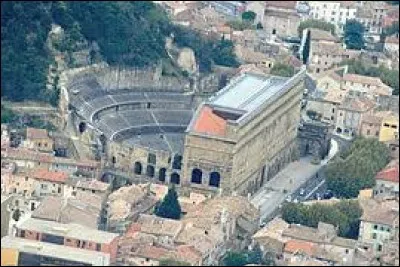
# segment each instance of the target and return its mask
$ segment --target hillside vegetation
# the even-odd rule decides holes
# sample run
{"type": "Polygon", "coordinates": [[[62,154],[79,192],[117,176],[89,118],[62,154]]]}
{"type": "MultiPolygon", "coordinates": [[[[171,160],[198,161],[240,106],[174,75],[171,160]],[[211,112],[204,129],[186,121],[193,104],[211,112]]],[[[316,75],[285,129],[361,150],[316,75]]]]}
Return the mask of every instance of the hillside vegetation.
{"type": "Polygon", "coordinates": [[[85,42],[89,47],[96,42],[100,51],[90,50],[90,57],[98,56],[111,65],[117,65],[141,67],[157,64],[162,60],[169,58],[165,49],[165,38],[173,34],[180,44],[184,44],[193,49],[200,62],[200,69],[205,72],[210,71],[213,63],[228,66],[236,66],[237,62],[233,52],[232,43],[224,40],[211,40],[185,29],[173,25],[166,14],[162,9],[151,2],[139,1],[119,2],[90,2],[56,1],[14,2],[2,1],[1,6],[1,46],[2,66],[1,97],[12,101],[33,100],[43,100],[55,104],[57,90],[45,90],[49,65],[53,59],[47,44],[48,34],[51,28],[52,23],[60,25],[64,31],[64,37],[61,42],[55,44],[56,48],[67,55],[67,59],[71,58],[71,53],[79,50],[85,42]]]}

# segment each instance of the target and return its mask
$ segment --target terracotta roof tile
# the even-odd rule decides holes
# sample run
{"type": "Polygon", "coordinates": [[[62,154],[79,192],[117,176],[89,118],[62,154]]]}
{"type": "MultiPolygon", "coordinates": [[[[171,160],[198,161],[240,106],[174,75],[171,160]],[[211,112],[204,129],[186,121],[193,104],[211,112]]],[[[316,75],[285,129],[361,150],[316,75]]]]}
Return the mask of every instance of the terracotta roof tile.
{"type": "Polygon", "coordinates": [[[195,122],[194,127],[194,131],[196,132],[214,135],[223,136],[225,135],[226,131],[226,121],[222,118],[215,114],[211,108],[207,106],[203,106],[197,119],[195,122]]]}
{"type": "Polygon", "coordinates": [[[286,252],[292,253],[301,252],[306,254],[310,256],[312,256],[314,255],[316,251],[316,247],[314,243],[304,241],[296,240],[289,240],[286,244],[284,250],[286,252]]]}
{"type": "Polygon", "coordinates": [[[346,74],[343,76],[343,80],[357,83],[368,84],[379,86],[383,85],[380,79],[376,77],[372,77],[360,75],[354,74],[346,74]]]}
{"type": "Polygon", "coordinates": [[[399,182],[399,163],[397,160],[394,164],[392,163],[389,164],[386,168],[376,174],[376,179],[381,180],[400,183],[399,182]]]}
{"type": "Polygon", "coordinates": [[[26,130],[26,133],[27,139],[42,139],[49,138],[47,130],[43,129],[29,128],[29,126],[26,130]]]}
{"type": "Polygon", "coordinates": [[[58,182],[63,183],[67,180],[68,176],[68,174],[63,172],[49,171],[45,169],[38,169],[34,171],[32,175],[35,179],[48,181],[53,182],[58,182]]]}

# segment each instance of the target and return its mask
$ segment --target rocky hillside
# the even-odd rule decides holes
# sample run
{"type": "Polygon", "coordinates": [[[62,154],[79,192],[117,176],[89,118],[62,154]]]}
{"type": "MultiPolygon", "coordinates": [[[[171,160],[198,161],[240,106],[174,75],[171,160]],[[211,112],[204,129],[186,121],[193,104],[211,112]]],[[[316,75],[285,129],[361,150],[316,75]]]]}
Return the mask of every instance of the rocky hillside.
{"type": "MultiPolygon", "coordinates": [[[[59,52],[69,67],[73,67],[77,64],[76,59],[78,54],[88,59],[88,64],[104,60],[111,65],[143,67],[170,60],[165,47],[166,37],[173,35],[179,47],[188,47],[192,49],[200,66],[200,71],[210,71],[213,64],[232,66],[237,66],[231,43],[223,40],[209,40],[197,34],[173,25],[164,11],[153,3],[144,1],[116,2],[99,2],[47,1],[24,2],[2,1],[1,6],[1,48],[2,63],[1,70],[1,98],[14,101],[33,100],[41,100],[56,105],[58,98],[58,92],[46,86],[58,58],[53,51],[59,52]],[[54,30],[54,25],[60,25],[62,34],[55,38],[49,38],[50,30],[54,30]]],[[[53,82],[58,77],[51,77],[53,82]]]]}

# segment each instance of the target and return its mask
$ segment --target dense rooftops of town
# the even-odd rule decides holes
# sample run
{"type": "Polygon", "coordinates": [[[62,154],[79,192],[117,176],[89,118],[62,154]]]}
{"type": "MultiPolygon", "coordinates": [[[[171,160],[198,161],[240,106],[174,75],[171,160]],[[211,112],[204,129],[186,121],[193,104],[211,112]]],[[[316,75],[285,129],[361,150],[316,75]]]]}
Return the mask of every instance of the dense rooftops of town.
{"type": "MultiPolygon", "coordinates": [[[[90,265],[95,266],[109,266],[110,260],[110,255],[106,253],[90,250],[83,250],[83,249],[66,246],[62,246],[45,242],[41,242],[34,240],[9,236],[6,236],[1,239],[2,255],[3,257],[3,248],[5,252],[4,256],[8,255],[5,249],[12,249],[17,251],[26,253],[39,255],[43,257],[57,258],[59,259],[76,262],[83,262],[90,265]]],[[[11,251],[8,253],[12,253],[11,251]]]]}
{"type": "Polygon", "coordinates": [[[109,243],[119,236],[117,234],[101,231],[91,228],[75,223],[62,223],[51,221],[43,220],[32,218],[29,218],[19,221],[16,227],[20,230],[32,231],[38,233],[44,233],[54,235],[60,235],[68,237],[74,239],[91,241],[97,243],[109,243]]]}

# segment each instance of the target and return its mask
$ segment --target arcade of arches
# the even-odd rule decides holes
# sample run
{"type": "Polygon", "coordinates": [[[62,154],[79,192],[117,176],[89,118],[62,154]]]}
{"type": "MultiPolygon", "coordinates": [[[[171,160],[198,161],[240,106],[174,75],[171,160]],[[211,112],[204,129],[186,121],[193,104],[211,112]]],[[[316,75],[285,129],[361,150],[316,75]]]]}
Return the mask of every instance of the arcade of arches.
{"type": "MultiPolygon", "coordinates": [[[[195,168],[192,170],[191,179],[191,183],[196,184],[202,184],[203,182],[202,178],[203,174],[202,170],[198,169],[199,168],[195,168]]],[[[209,176],[209,180],[208,185],[212,187],[219,187],[220,183],[220,175],[219,173],[214,171],[215,172],[211,172],[209,176]]]]}

